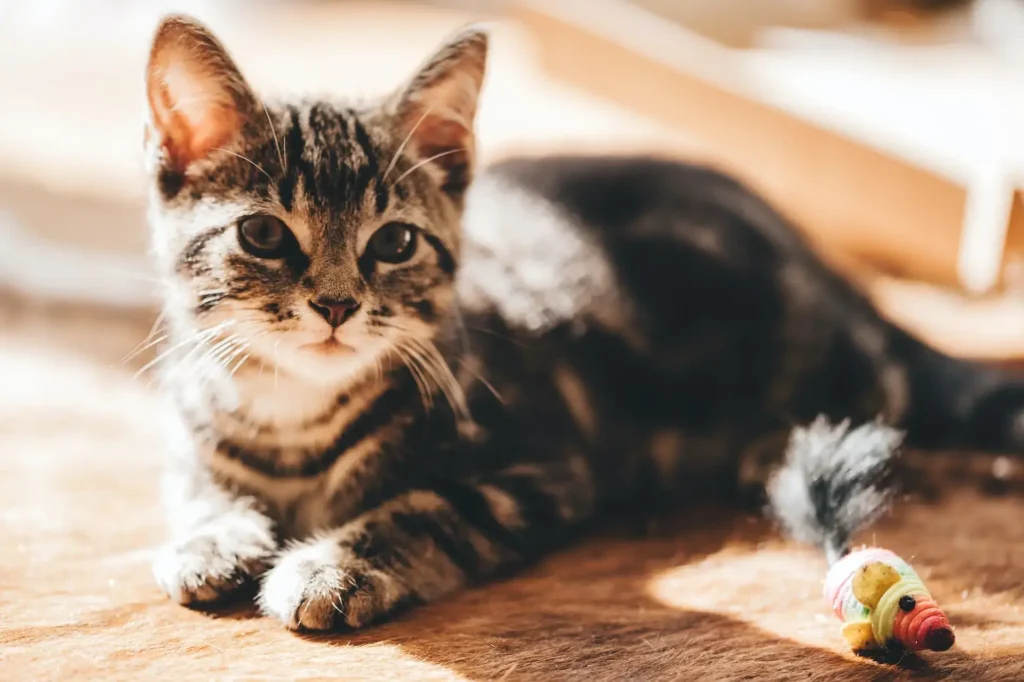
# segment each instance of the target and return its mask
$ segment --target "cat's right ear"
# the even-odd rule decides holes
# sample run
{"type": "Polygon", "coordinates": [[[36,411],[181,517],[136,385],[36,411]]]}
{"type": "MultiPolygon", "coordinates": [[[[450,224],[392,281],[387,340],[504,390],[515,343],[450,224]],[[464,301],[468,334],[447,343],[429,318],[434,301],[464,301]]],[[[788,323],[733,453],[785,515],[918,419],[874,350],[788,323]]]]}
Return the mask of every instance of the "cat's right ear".
{"type": "Polygon", "coordinates": [[[394,104],[394,116],[398,123],[399,133],[405,138],[409,152],[426,163],[431,163],[445,174],[443,186],[448,191],[458,194],[464,191],[471,177],[475,146],[474,124],[486,66],[489,39],[487,29],[479,24],[465,28],[447,41],[423,64],[418,72],[399,94],[394,104]]]}
{"type": "Polygon", "coordinates": [[[162,21],[155,34],[146,73],[146,83],[149,118],[146,134],[149,141],[158,144],[163,150],[161,163],[170,170],[183,171],[191,164],[206,157],[215,149],[229,145],[241,131],[242,125],[254,106],[255,98],[240,72],[225,49],[209,30],[193,19],[181,16],[169,16],[162,21]]]}

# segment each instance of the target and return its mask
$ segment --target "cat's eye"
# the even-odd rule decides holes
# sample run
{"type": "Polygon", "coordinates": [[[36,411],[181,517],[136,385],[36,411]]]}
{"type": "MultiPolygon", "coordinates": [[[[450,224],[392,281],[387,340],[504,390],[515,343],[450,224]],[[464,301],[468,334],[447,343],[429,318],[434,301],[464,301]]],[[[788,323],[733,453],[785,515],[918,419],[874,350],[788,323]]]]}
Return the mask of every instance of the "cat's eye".
{"type": "Polygon", "coordinates": [[[417,243],[417,228],[406,224],[394,222],[385,225],[376,231],[371,237],[366,246],[366,254],[377,261],[390,264],[395,264],[407,261],[415,254],[417,243]]]}
{"type": "Polygon", "coordinates": [[[238,225],[238,237],[241,245],[245,251],[260,258],[270,259],[281,258],[285,256],[287,251],[293,242],[293,237],[290,231],[280,219],[267,215],[255,215],[242,219],[238,225]]]}

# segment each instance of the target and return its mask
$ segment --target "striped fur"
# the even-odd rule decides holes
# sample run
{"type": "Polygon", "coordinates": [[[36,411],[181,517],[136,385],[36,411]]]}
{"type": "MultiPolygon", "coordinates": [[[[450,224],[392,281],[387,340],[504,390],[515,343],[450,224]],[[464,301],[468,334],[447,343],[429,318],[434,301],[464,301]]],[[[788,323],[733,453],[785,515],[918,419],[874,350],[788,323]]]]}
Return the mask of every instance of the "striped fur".
{"type": "Polygon", "coordinates": [[[1019,450],[1021,387],[931,351],[880,319],[871,306],[817,261],[780,217],[738,184],[712,171],[647,160],[542,160],[505,163],[472,182],[473,118],[484,72],[486,35],[471,28],[450,39],[395,96],[375,103],[265,102],[255,95],[215,37],[190,19],[169,18],[157,32],[150,61],[147,142],[153,251],[163,276],[167,337],[160,365],[172,409],[167,434],[170,462],[164,488],[172,535],[153,567],[160,585],[181,604],[204,605],[227,599],[259,580],[260,607],[290,628],[358,627],[536,559],[610,506],[664,495],[673,500],[736,488],[740,461],[778,455],[790,425],[819,413],[862,421],[880,413],[911,428],[911,441],[1019,450]],[[271,216],[289,229],[273,257],[258,257],[242,245],[241,222],[252,215],[271,216]],[[395,224],[415,227],[407,261],[392,263],[371,245],[378,229],[395,224]],[[316,301],[343,303],[352,315],[335,329],[316,301]]]}
{"type": "Polygon", "coordinates": [[[191,19],[166,19],[155,39],[149,74],[151,116],[147,132],[154,252],[166,279],[166,317],[170,335],[163,377],[176,409],[170,431],[172,462],[165,486],[174,536],[154,565],[158,581],[178,601],[199,606],[225,598],[265,572],[259,604],[290,627],[321,629],[341,624],[361,625],[405,605],[433,598],[464,583],[519,563],[538,552],[539,538],[588,517],[594,503],[584,459],[554,457],[488,462],[485,452],[458,451],[479,429],[470,418],[465,393],[441,349],[452,340],[459,224],[473,159],[472,120],[483,73],[487,38],[473,28],[451,39],[392,99],[358,107],[321,101],[277,103],[259,101],[216,39],[191,19]],[[271,214],[286,223],[300,247],[280,258],[259,260],[239,249],[237,223],[252,214],[271,214]],[[419,228],[418,252],[408,263],[393,267],[368,259],[367,242],[375,230],[394,221],[419,228]],[[336,332],[328,328],[307,302],[321,295],[358,298],[361,311],[336,332]],[[330,336],[351,349],[326,353],[315,346],[330,336]],[[195,97],[217,108],[206,112],[195,97]]]}

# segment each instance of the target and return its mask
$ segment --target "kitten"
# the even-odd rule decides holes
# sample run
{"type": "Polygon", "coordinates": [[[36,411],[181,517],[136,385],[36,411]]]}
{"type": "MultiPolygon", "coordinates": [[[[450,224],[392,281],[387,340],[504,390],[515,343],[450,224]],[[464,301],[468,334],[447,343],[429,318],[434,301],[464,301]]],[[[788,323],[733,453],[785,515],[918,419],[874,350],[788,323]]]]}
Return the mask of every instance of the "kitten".
{"type": "Polygon", "coordinates": [[[171,455],[164,488],[173,538],[154,561],[155,578],[172,599],[190,606],[208,606],[258,587],[260,608],[292,629],[356,628],[531,562],[614,505],[734,490],[739,461],[753,452],[779,452],[791,425],[823,414],[866,421],[880,414],[909,428],[912,443],[1020,450],[1022,389],[995,373],[941,356],[882,320],[865,300],[818,261],[772,208],[733,180],[707,169],[645,159],[543,159],[506,162],[473,182],[473,123],[488,51],[486,34],[472,27],[450,39],[395,95],[375,103],[264,102],[251,90],[219,41],[193,20],[172,16],[157,29],[147,73],[147,146],[153,247],[162,278],[168,334],[163,382],[173,406],[166,445],[171,455]]]}

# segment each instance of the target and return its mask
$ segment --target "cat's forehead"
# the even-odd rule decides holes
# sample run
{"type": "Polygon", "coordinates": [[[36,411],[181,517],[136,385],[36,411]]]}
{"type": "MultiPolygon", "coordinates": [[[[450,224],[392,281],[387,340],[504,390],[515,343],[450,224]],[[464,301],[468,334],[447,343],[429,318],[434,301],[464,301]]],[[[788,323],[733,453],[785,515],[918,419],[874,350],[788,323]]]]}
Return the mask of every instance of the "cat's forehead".
{"type": "Polygon", "coordinates": [[[182,186],[157,185],[171,206],[183,200],[194,205],[211,201],[228,201],[265,208],[276,207],[286,215],[301,217],[312,223],[343,224],[357,219],[366,220],[399,209],[409,198],[408,187],[400,187],[386,175],[394,160],[389,132],[370,116],[356,109],[321,101],[306,103],[268,104],[260,117],[247,123],[236,151],[223,150],[216,162],[203,165],[190,175],[189,192],[181,192],[182,186]]]}
{"type": "MultiPolygon", "coordinates": [[[[392,202],[393,188],[388,186],[383,174],[389,162],[384,150],[390,147],[386,131],[373,124],[359,110],[322,101],[308,103],[280,105],[268,110],[268,122],[272,127],[273,149],[280,172],[274,177],[273,194],[286,211],[293,211],[300,203],[305,212],[338,216],[349,213],[362,213],[368,208],[382,215],[392,202]]],[[[260,147],[264,156],[270,151],[265,144],[260,147]]]]}

